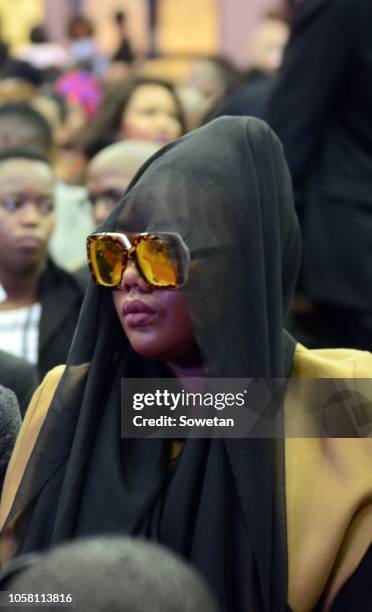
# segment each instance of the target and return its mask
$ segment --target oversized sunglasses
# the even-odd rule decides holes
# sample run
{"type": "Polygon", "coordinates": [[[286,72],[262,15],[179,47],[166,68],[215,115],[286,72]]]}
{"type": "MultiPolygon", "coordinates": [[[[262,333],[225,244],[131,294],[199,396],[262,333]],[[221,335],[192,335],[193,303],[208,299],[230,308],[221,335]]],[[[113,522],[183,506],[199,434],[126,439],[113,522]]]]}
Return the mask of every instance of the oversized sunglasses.
{"type": "Polygon", "coordinates": [[[124,273],[129,261],[133,261],[141,275],[147,283],[156,288],[180,288],[186,283],[190,264],[190,252],[180,235],[175,233],[154,233],[128,234],[112,232],[92,233],[87,239],[88,262],[92,276],[98,285],[114,289],[121,285],[124,273]]]}

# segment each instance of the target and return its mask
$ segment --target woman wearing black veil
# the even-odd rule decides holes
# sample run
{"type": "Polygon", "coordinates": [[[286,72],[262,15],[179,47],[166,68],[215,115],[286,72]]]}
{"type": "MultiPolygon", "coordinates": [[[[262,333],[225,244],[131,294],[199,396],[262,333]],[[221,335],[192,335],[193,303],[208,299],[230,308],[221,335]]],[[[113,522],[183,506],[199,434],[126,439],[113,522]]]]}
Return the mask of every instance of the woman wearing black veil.
{"type": "Polygon", "coordinates": [[[356,351],[307,351],[284,332],[284,320],[294,292],[300,256],[300,238],[287,167],[278,140],[264,123],[248,118],[221,118],[161,150],[139,171],[121,202],[100,228],[100,232],[117,232],[131,239],[144,231],[153,235],[177,232],[191,255],[189,277],[181,290],[157,288],[147,282],[136,263],[130,260],[115,291],[90,282],[66,368],[53,369],[33,398],[7,474],[1,508],[3,557],[48,548],[64,540],[103,533],[124,533],[156,540],[181,554],[200,570],[218,597],[222,609],[231,612],[258,611],[283,612],[289,604],[296,612],[312,610],[321,599],[325,611],[367,552],[370,541],[351,534],[371,533],[371,444],[369,440],[267,439],[188,439],[184,441],[125,439],[120,438],[120,379],[202,376],[213,378],[367,377],[372,368],[372,356],[356,351]],[[146,305],[147,313],[125,308],[135,298],[146,305]]]}

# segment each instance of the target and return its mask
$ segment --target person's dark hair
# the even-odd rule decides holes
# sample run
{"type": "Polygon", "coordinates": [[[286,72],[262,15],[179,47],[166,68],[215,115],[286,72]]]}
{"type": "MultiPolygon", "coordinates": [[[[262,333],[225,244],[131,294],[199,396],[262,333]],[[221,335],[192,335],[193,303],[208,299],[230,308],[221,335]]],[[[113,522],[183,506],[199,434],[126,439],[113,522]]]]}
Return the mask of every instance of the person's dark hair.
{"type": "Polygon", "coordinates": [[[177,107],[177,115],[181,125],[182,134],[186,132],[186,127],[183,109],[173,86],[170,82],[160,79],[143,77],[125,81],[120,84],[115,85],[107,94],[94,121],[94,125],[85,130],[81,135],[81,148],[89,160],[102,149],[111,144],[117,140],[117,134],[120,127],[121,119],[132,95],[137,88],[143,85],[158,85],[168,90],[174,99],[177,107]]]}
{"type": "Polygon", "coordinates": [[[40,87],[43,82],[43,76],[41,71],[25,61],[13,58],[9,58],[2,66],[0,72],[0,80],[7,79],[18,79],[29,83],[35,87],[40,87]]]}
{"type": "Polygon", "coordinates": [[[121,10],[118,10],[114,12],[113,16],[114,22],[118,25],[123,25],[125,24],[127,19],[125,11],[121,10]]]}
{"type": "Polygon", "coordinates": [[[32,161],[37,161],[42,162],[50,166],[50,162],[47,156],[41,152],[37,149],[32,147],[20,146],[13,146],[0,150],[0,165],[4,162],[15,159],[24,159],[32,161]]]}
{"type": "Polygon", "coordinates": [[[35,44],[40,44],[47,43],[49,40],[45,29],[43,25],[38,25],[34,27],[33,27],[30,32],[30,41],[35,44]]]}
{"type": "MultiPolygon", "coordinates": [[[[15,561],[15,570],[13,579],[7,567],[6,588],[20,592],[42,592],[71,594],[72,601],[68,609],[81,612],[102,612],[106,610],[113,612],[204,612],[216,612],[217,608],[204,582],[194,569],[174,554],[158,545],[142,540],[123,537],[101,537],[92,539],[79,540],[62,545],[41,556],[30,555],[28,566],[19,569],[21,557],[15,561]]],[[[42,606],[48,611],[53,608],[42,606]]]]}
{"type": "Polygon", "coordinates": [[[36,137],[45,155],[50,155],[53,145],[53,136],[51,128],[44,116],[29,104],[25,102],[12,102],[0,106],[0,122],[12,118],[16,119],[18,124],[21,126],[23,125],[32,126],[36,137]]]}
{"type": "Polygon", "coordinates": [[[89,37],[93,36],[94,32],[94,27],[92,22],[86,17],[82,15],[75,15],[68,22],[66,31],[67,35],[70,40],[79,40],[80,38],[89,37]]]}

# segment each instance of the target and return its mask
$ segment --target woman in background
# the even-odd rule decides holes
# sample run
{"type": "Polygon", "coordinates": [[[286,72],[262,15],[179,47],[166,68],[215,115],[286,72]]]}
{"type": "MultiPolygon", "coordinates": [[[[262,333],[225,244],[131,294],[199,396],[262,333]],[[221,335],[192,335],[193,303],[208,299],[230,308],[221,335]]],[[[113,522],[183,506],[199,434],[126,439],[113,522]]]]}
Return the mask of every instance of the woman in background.
{"type": "Polygon", "coordinates": [[[185,134],[185,122],[181,105],[172,85],[166,81],[152,78],[138,78],[125,82],[120,85],[116,84],[108,93],[94,122],[86,131],[86,135],[82,134],[82,147],[86,154],[90,158],[103,148],[119,140],[129,139],[149,141],[161,145],[165,145],[185,134]]]}

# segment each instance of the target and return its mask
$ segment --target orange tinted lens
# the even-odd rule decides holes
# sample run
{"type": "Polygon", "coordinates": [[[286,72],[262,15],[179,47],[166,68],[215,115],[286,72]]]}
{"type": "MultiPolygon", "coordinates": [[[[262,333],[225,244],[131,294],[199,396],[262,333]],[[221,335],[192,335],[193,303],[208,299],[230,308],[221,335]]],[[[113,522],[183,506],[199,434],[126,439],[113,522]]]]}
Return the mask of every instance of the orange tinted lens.
{"type": "Polygon", "coordinates": [[[142,240],[137,246],[137,261],[145,277],[151,285],[160,287],[165,286],[176,286],[178,275],[177,263],[170,255],[169,250],[165,241],[160,239],[151,239],[149,240],[142,240]]]}
{"type": "Polygon", "coordinates": [[[90,256],[94,274],[98,283],[104,286],[110,287],[114,287],[119,285],[121,281],[123,262],[123,251],[120,245],[116,241],[100,239],[95,240],[93,239],[89,245],[90,256]]]}

